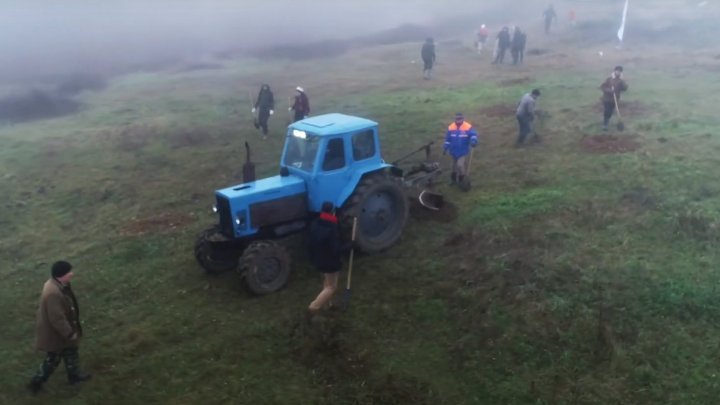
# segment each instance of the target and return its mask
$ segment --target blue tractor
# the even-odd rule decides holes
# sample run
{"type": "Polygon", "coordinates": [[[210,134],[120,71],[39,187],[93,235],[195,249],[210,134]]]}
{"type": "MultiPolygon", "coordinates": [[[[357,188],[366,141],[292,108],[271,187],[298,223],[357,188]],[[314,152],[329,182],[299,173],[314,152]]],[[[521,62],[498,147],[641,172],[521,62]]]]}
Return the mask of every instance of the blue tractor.
{"type": "MultiPolygon", "coordinates": [[[[195,246],[195,257],[206,272],[213,273],[236,270],[241,274],[249,291],[260,296],[276,291],[286,284],[290,271],[290,259],[282,244],[277,240],[306,229],[309,223],[320,211],[323,202],[328,201],[334,204],[344,230],[350,231],[353,217],[357,218],[356,248],[366,253],[384,251],[399,240],[408,218],[408,195],[427,208],[435,210],[442,204],[442,197],[416,186],[429,184],[440,171],[438,163],[426,162],[409,177],[395,165],[386,163],[381,156],[377,123],[367,119],[340,114],[326,114],[295,122],[289,126],[281,160],[280,175],[255,181],[249,148],[247,161],[243,169],[243,183],[232,187],[217,190],[215,210],[220,223],[200,234],[195,246]]],[[[425,150],[429,161],[430,143],[419,150],[425,150]]]]}

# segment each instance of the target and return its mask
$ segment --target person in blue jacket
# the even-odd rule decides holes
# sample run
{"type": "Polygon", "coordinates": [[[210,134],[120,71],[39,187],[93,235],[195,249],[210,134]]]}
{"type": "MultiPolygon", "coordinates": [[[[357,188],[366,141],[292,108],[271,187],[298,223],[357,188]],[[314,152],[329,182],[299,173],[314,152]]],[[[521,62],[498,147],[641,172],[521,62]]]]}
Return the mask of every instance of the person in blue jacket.
{"type": "Polygon", "coordinates": [[[455,184],[459,182],[462,183],[466,175],[467,163],[467,156],[470,152],[470,148],[476,146],[478,141],[478,135],[471,123],[465,120],[462,113],[456,113],[454,122],[449,125],[447,131],[445,138],[443,155],[449,152],[453,160],[451,179],[451,183],[455,184]]]}

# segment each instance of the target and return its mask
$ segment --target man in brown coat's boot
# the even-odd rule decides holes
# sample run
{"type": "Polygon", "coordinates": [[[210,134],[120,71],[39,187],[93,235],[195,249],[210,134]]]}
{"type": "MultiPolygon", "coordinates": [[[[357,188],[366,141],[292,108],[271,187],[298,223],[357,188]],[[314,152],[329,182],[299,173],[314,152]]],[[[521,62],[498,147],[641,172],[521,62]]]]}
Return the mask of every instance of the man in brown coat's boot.
{"type": "Polygon", "coordinates": [[[85,381],[90,379],[90,374],[80,373],[78,346],[83,331],[80,324],[78,303],[69,283],[73,276],[72,265],[64,261],[58,261],[52,265],[51,278],[44,283],[37,315],[37,349],[46,352],[46,357],[35,376],[31,380],[28,387],[33,393],[38,393],[62,360],[64,361],[69,383],[74,384],[85,381]]]}

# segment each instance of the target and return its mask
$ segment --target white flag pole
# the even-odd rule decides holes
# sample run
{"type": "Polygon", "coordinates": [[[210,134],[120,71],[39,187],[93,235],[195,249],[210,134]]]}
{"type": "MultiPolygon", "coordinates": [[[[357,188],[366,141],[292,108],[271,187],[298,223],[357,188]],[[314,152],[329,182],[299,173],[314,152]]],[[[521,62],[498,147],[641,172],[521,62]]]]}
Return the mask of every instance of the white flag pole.
{"type": "Polygon", "coordinates": [[[619,29],[617,33],[618,38],[621,44],[622,44],[623,41],[626,22],[629,0],[626,0],[625,3],[623,11],[621,24],[619,29]]]}

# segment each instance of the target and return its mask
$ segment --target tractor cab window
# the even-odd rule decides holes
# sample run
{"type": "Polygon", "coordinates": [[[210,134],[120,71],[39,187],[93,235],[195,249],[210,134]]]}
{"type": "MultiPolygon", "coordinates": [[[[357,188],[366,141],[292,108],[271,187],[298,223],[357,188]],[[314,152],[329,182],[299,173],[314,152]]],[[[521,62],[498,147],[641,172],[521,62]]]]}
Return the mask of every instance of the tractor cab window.
{"type": "Polygon", "coordinates": [[[285,166],[292,167],[309,172],[313,170],[319,146],[319,137],[310,135],[302,132],[303,137],[292,133],[288,135],[285,156],[283,163],[285,166]]]}
{"type": "Polygon", "coordinates": [[[332,139],[328,142],[325,155],[323,161],[323,165],[322,167],[323,171],[330,171],[339,169],[345,167],[344,143],[342,138],[338,138],[336,139],[332,139]]]}
{"type": "Polygon", "coordinates": [[[367,130],[369,131],[360,132],[353,135],[352,137],[353,159],[356,161],[363,160],[371,157],[375,155],[375,151],[374,130],[367,130]]]}

